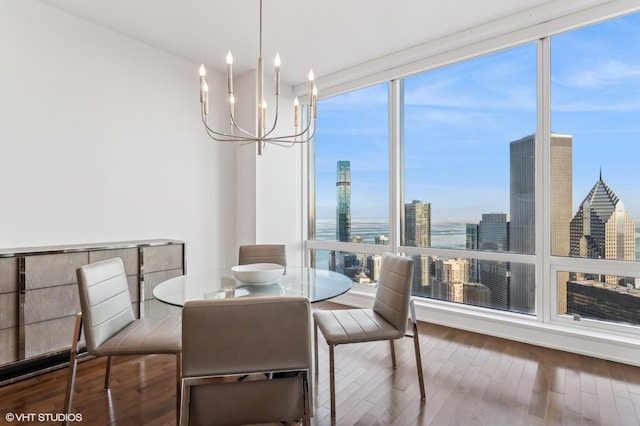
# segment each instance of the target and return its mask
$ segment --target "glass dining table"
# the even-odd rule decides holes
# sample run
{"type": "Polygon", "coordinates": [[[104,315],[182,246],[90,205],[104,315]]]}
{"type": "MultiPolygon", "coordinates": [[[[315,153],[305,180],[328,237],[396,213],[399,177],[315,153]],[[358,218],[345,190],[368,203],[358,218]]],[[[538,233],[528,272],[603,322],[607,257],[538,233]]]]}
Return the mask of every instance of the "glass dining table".
{"type": "Polygon", "coordinates": [[[248,284],[238,281],[232,274],[231,268],[219,269],[200,274],[188,274],[169,279],[158,284],[153,290],[153,297],[165,303],[177,306],[183,306],[186,301],[193,300],[267,296],[307,296],[311,303],[327,300],[345,293],[351,289],[352,280],[344,275],[331,271],[306,267],[287,266],[284,274],[273,282],[258,284],[248,284]]]}

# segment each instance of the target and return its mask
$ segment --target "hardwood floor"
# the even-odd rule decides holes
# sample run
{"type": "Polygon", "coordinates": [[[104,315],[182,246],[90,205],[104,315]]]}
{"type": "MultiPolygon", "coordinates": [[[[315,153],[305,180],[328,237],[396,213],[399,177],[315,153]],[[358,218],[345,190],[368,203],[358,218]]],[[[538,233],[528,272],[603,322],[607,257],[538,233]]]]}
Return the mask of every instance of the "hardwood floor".
{"type": "MultiPolygon", "coordinates": [[[[396,342],[397,370],[392,369],[388,344],[384,342],[338,346],[336,352],[337,425],[636,425],[640,424],[640,368],[420,322],[419,327],[427,400],[420,401],[412,340],[407,338],[396,342]]],[[[105,359],[90,360],[79,364],[73,411],[82,415],[82,425],[175,425],[175,357],[170,355],[115,358],[110,393],[102,390],[105,359]]],[[[0,388],[0,414],[60,413],[63,405],[67,374],[66,368],[0,388]]],[[[311,424],[330,425],[329,404],[328,349],[320,336],[320,374],[315,385],[316,412],[311,424]]],[[[59,424],[55,422],[38,422],[35,424],[59,424]]],[[[318,306],[338,307],[327,303],[318,306]]]]}

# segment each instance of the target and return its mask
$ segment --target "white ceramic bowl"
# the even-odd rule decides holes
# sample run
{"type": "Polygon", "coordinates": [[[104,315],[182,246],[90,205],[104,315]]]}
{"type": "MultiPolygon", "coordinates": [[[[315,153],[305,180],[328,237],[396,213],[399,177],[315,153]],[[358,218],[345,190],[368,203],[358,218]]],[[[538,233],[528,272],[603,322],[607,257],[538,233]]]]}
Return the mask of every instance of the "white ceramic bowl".
{"type": "Polygon", "coordinates": [[[250,284],[260,284],[273,282],[282,276],[285,269],[282,265],[270,263],[256,263],[254,264],[240,265],[232,267],[233,276],[240,282],[250,284]]]}

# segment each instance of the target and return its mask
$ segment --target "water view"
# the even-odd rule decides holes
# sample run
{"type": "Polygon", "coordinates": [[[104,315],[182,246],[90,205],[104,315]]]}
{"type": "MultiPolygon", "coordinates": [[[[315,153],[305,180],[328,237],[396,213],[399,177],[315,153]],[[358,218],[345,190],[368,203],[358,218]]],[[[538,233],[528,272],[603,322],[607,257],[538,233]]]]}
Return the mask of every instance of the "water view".
{"type": "MultiPolygon", "coordinates": [[[[466,239],[465,231],[466,222],[433,222],[431,225],[431,247],[449,249],[465,249],[466,239]]],[[[375,244],[375,238],[379,235],[389,236],[389,227],[387,219],[360,219],[351,221],[351,237],[361,236],[366,244],[375,244]]],[[[336,236],[336,222],[334,218],[331,219],[318,219],[316,229],[316,240],[337,241],[336,236]]],[[[636,231],[635,235],[636,245],[636,260],[640,260],[640,226],[636,225],[636,231]]],[[[635,224],[640,223],[640,219],[635,219],[635,224]]]]}

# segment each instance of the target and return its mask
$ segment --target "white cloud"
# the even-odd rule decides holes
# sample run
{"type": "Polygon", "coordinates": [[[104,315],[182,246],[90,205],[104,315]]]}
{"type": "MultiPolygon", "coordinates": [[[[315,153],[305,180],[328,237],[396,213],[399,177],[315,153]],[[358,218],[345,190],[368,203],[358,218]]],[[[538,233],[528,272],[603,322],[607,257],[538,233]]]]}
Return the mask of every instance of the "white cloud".
{"type": "Polygon", "coordinates": [[[607,61],[595,64],[592,68],[579,68],[574,73],[568,74],[561,78],[555,79],[555,81],[566,86],[576,88],[594,90],[636,82],[640,76],[640,65],[631,63],[624,63],[618,60],[607,60],[607,61]]]}

